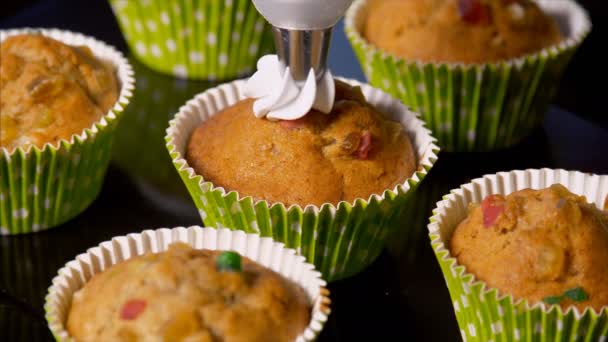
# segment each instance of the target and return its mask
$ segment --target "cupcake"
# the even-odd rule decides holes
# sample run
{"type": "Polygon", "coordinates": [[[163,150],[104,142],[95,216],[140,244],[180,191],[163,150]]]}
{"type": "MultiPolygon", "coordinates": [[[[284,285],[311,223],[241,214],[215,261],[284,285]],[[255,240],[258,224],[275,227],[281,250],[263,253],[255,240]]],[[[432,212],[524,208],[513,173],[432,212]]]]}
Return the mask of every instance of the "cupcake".
{"type": "Polygon", "coordinates": [[[328,292],[312,265],[305,263],[303,258],[268,238],[222,229],[191,227],[187,228],[162,229],[116,238],[88,251],[62,268],[49,290],[46,307],[49,325],[56,338],[61,341],[72,338],[79,341],[101,340],[160,341],[194,340],[259,341],[309,341],[316,338],[329,314],[328,292]]]}
{"type": "Polygon", "coordinates": [[[448,285],[463,338],[467,340],[513,339],[570,340],[579,338],[596,341],[608,332],[608,267],[599,261],[608,258],[608,213],[600,209],[608,191],[606,176],[587,175],[582,173],[543,169],[511,172],[488,176],[463,186],[439,202],[429,226],[432,244],[448,285]]]}
{"type": "Polygon", "coordinates": [[[221,1],[209,0],[194,1],[136,0],[109,0],[121,29],[130,48],[137,58],[149,67],[157,71],[185,78],[210,80],[235,78],[252,72],[259,57],[271,50],[273,45],[270,27],[255,9],[254,5],[248,0],[221,1]]]}
{"type": "Polygon", "coordinates": [[[315,110],[298,120],[283,120],[273,121],[256,118],[253,111],[253,99],[245,99],[220,111],[196,128],[189,140],[186,153],[186,160],[196,173],[216,186],[271,204],[278,203],[303,207],[310,205],[320,206],[327,202],[335,206],[342,201],[351,202],[359,198],[365,199],[401,184],[415,172],[417,164],[412,145],[400,123],[388,119],[366,101],[359,87],[352,87],[344,82],[336,81],[336,101],[330,113],[324,114],[315,110]]]}
{"type": "Polygon", "coordinates": [[[277,273],[231,251],[194,250],[188,244],[170,244],[168,251],[156,254],[150,253],[124,261],[96,275],[80,290],[74,294],[66,323],[69,334],[79,341],[96,340],[152,340],[161,337],[163,341],[194,340],[235,340],[261,341],[265,340],[292,341],[304,330],[310,320],[311,308],[304,290],[277,273]]]}
{"type": "Polygon", "coordinates": [[[12,152],[18,147],[27,150],[33,145],[41,149],[47,143],[55,147],[61,139],[65,140],[91,126],[110,110],[118,98],[118,81],[111,66],[95,58],[89,47],[83,46],[70,46],[52,38],[37,34],[21,34],[8,37],[1,43],[0,48],[3,58],[0,65],[1,85],[0,89],[2,100],[0,104],[1,113],[0,146],[12,152]]]}
{"type": "Polygon", "coordinates": [[[449,151],[479,151],[503,148],[516,144],[540,124],[563,71],[573,54],[590,30],[591,24],[585,11],[572,0],[438,0],[393,0],[387,1],[357,0],[347,14],[345,30],[371,84],[388,91],[422,114],[424,119],[438,136],[439,143],[449,151]]]}
{"type": "Polygon", "coordinates": [[[314,109],[297,120],[269,120],[256,117],[256,104],[243,94],[245,82],[237,81],[206,91],[187,103],[170,123],[166,140],[170,154],[200,213],[205,225],[218,225],[272,237],[301,253],[331,281],[353,275],[365,268],[378,256],[388,236],[393,234],[408,235],[408,231],[400,231],[399,217],[413,190],[432,166],[438,150],[433,139],[420,121],[400,103],[384,93],[353,81],[335,81],[335,101],[326,115],[314,109]]]}
{"type": "Polygon", "coordinates": [[[133,88],[132,69],[121,54],[114,49],[94,39],[66,31],[25,29],[1,31],[1,109],[0,148],[3,152],[0,167],[7,172],[1,173],[0,200],[2,215],[0,234],[28,233],[59,225],[83,211],[95,198],[100,189],[110,155],[109,151],[117,117],[124,109],[133,88]]]}
{"type": "Polygon", "coordinates": [[[365,22],[363,36],[371,44],[391,54],[404,59],[435,63],[454,63],[475,64],[494,63],[535,53],[543,49],[560,43],[563,39],[555,19],[543,12],[537,4],[530,0],[445,0],[441,1],[427,0],[391,0],[389,1],[377,1],[371,6],[365,22]]]}

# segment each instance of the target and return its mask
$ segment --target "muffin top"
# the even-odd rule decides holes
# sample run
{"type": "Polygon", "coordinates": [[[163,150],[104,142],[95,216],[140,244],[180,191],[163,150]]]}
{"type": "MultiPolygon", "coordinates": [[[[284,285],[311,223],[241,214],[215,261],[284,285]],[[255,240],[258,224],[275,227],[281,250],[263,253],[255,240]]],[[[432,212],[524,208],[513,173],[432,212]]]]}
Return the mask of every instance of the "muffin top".
{"type": "Polygon", "coordinates": [[[204,250],[196,250],[185,244],[173,244],[166,252],[139,256],[117,264],[93,277],[84,287],[74,295],[67,322],[68,332],[78,341],[227,341],[291,341],[304,331],[310,320],[311,305],[303,289],[277,273],[258,264],[245,257],[240,258],[241,264],[240,269],[235,266],[234,257],[239,258],[238,254],[204,250]]]}
{"type": "Polygon", "coordinates": [[[467,218],[457,226],[450,243],[450,251],[466,269],[491,287],[518,298],[526,298],[532,303],[543,301],[549,304],[561,304],[562,308],[574,306],[581,310],[590,307],[599,310],[608,304],[608,253],[608,214],[587,203],[585,198],[571,193],[563,186],[557,184],[542,190],[527,189],[515,192],[507,196],[495,195],[488,196],[480,205],[472,205],[467,218]]]}
{"type": "Polygon", "coordinates": [[[25,34],[8,37],[0,46],[0,116],[1,120],[0,137],[0,146],[12,150],[18,147],[25,148],[30,145],[41,147],[46,143],[56,144],[60,139],[68,139],[74,134],[79,134],[86,128],[90,127],[112,108],[118,97],[119,88],[113,69],[96,58],[88,47],[84,46],[73,47],[48,37],[36,34],[25,34]]]}
{"type": "Polygon", "coordinates": [[[310,204],[320,206],[325,203],[336,204],[341,201],[354,201],[357,197],[366,199],[372,194],[380,194],[402,182],[414,172],[417,164],[411,144],[400,123],[389,120],[367,103],[359,87],[352,87],[336,80],[336,101],[330,114],[324,114],[313,110],[301,119],[290,121],[273,121],[255,118],[252,109],[253,100],[243,100],[211,117],[200,125],[191,136],[187,149],[187,160],[196,172],[215,185],[239,192],[242,197],[246,196],[287,205],[297,204],[303,207],[310,204]]]}
{"type": "Polygon", "coordinates": [[[536,52],[559,42],[562,38],[555,20],[547,15],[532,0],[375,0],[370,5],[363,32],[364,37],[379,48],[402,58],[427,62],[473,63],[490,63],[519,57],[536,52]]]}

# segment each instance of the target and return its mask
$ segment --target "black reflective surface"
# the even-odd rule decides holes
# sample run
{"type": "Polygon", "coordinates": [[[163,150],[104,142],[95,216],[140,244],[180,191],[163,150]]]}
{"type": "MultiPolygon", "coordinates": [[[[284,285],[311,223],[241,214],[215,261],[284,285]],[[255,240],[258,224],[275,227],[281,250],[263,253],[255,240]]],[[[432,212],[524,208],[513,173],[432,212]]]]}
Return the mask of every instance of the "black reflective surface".
{"type": "MultiPolygon", "coordinates": [[[[114,236],[153,228],[200,224],[200,220],[166,153],[163,137],[167,122],[185,101],[214,84],[181,80],[159,74],[131,59],[137,75],[136,93],[122,121],[114,143],[113,161],[108,171],[102,192],[97,199],[83,214],[63,225],[45,232],[23,236],[0,237],[0,341],[44,341],[52,339],[44,319],[44,295],[58,269],[86,249],[114,236]]],[[[411,245],[401,245],[396,240],[370,268],[353,278],[330,284],[333,303],[332,314],[321,336],[321,341],[378,340],[457,341],[459,335],[448,292],[426,235],[426,224],[435,203],[452,188],[484,174],[507,170],[544,167],[573,169],[596,173],[608,173],[608,130],[554,106],[548,114],[543,127],[513,149],[490,153],[462,154],[441,154],[439,160],[418,190],[416,206],[412,207],[404,228],[418,233],[418,239],[411,245]]],[[[2,26],[52,26],[73,29],[98,37],[126,51],[126,47],[106,2],[43,1],[40,5],[16,18],[4,21],[2,26]]],[[[340,27],[335,32],[330,65],[335,74],[358,78],[363,77],[340,27]]]]}

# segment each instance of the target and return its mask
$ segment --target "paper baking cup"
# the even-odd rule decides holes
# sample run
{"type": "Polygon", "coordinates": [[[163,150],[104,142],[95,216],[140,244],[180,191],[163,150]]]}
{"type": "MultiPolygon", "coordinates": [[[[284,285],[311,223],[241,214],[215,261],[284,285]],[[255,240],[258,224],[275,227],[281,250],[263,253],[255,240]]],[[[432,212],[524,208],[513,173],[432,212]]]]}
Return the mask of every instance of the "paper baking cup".
{"type": "Polygon", "coordinates": [[[69,140],[63,140],[53,145],[47,143],[41,148],[34,146],[25,149],[19,148],[11,152],[5,148],[1,148],[0,167],[0,234],[13,234],[28,233],[46,229],[62,224],[80,213],[90,205],[100,191],[110,156],[113,134],[120,116],[130,99],[134,86],[133,72],[131,66],[121,53],[112,47],[91,37],[68,31],[53,29],[26,29],[0,30],[0,42],[10,36],[27,33],[39,33],[70,45],[86,45],[91,49],[96,57],[113,65],[121,88],[118,100],[112,109],[91,127],[78,134],[73,134],[69,140]]]}
{"type": "Polygon", "coordinates": [[[332,281],[353,275],[365,268],[379,255],[388,236],[407,239],[410,233],[399,219],[402,211],[414,190],[433,165],[437,158],[438,147],[434,144],[435,140],[419,119],[396,99],[381,91],[353,80],[342,80],[352,85],[360,86],[367,101],[395,120],[402,123],[412,143],[418,163],[418,170],[402,184],[378,194],[351,202],[341,202],[337,205],[327,203],[319,207],[310,205],[303,208],[297,205],[287,207],[281,203],[270,204],[263,200],[255,200],[248,196],[243,198],[235,191],[227,191],[206,181],[191,168],[185,158],[186,147],[192,132],[204,121],[219,111],[246,97],[242,94],[246,82],[241,80],[219,86],[200,94],[181,108],[167,130],[167,147],[177,170],[189,191],[205,224],[209,226],[222,226],[271,237],[298,251],[319,269],[327,280],[332,281]]]}
{"type": "Polygon", "coordinates": [[[109,0],[131,51],[144,63],[151,68],[161,72],[194,79],[227,79],[249,74],[254,68],[259,57],[272,51],[273,41],[270,27],[258,12],[250,0],[232,0],[228,1],[208,0],[180,0],[176,1],[156,0],[109,0]]]}
{"type": "Polygon", "coordinates": [[[591,23],[585,10],[573,0],[538,0],[537,2],[545,12],[555,17],[566,38],[559,44],[527,56],[498,63],[486,64],[428,63],[403,59],[386,53],[366,41],[362,34],[370,0],[356,0],[346,15],[345,30],[370,84],[392,94],[420,113],[436,136],[442,149],[450,151],[478,151],[493,150],[508,147],[519,142],[541,124],[549,104],[557,88],[563,72],[575,51],[590,31],[591,23]]]}
{"type": "Polygon", "coordinates": [[[562,170],[541,169],[533,170],[504,172],[479,178],[453,191],[437,204],[429,228],[432,246],[448,286],[463,341],[605,341],[608,334],[608,306],[597,312],[590,307],[582,312],[573,307],[564,310],[558,305],[548,305],[544,303],[529,304],[526,300],[515,300],[512,296],[500,293],[497,289],[487,287],[482,281],[477,280],[451,255],[447,246],[457,225],[467,217],[467,208],[470,203],[479,203],[490,194],[507,194],[527,188],[539,189],[546,188],[558,182],[576,194],[586,196],[587,200],[601,207],[608,193],[608,175],[601,176],[562,170]]]}
{"type": "Polygon", "coordinates": [[[180,227],[169,229],[146,230],[139,234],[131,234],[114,238],[110,241],[106,241],[78,256],[59,271],[48,291],[45,304],[46,318],[50,329],[57,341],[72,341],[65,327],[73,294],[83,287],[92,277],[117,263],[147,253],[159,253],[167,250],[170,244],[177,242],[184,242],[197,249],[222,250],[233,250],[278,273],[302,287],[310,298],[312,305],[311,321],[303,333],[295,341],[314,341],[322,329],[330,313],[329,290],[325,289],[326,284],[317,270],[302,257],[297,255],[294,250],[285,248],[283,244],[255,234],[247,234],[241,231],[233,231],[226,229],[203,228],[196,226],[186,228],[180,227]]]}

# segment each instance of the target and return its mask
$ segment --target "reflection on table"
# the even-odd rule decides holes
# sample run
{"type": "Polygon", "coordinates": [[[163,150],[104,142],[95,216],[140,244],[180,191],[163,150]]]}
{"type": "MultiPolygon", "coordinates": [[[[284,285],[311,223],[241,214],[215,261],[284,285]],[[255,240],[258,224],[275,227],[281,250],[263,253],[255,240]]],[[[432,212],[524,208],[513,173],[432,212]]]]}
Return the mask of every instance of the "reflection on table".
{"type": "Polygon", "coordinates": [[[181,106],[196,95],[216,85],[210,82],[194,81],[167,76],[156,72],[147,67],[132,57],[129,59],[134,68],[136,79],[136,89],[133,97],[122,118],[117,131],[113,147],[113,162],[130,177],[144,196],[161,210],[182,215],[191,215],[194,207],[187,192],[172,163],[165,146],[165,132],[169,122],[181,106]]]}

